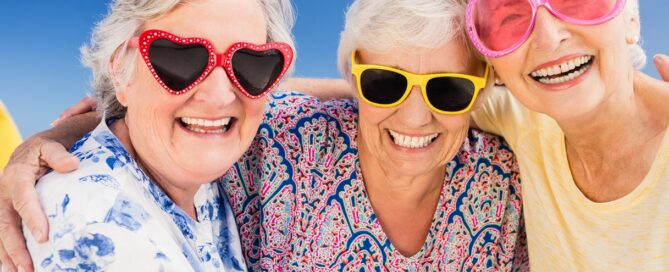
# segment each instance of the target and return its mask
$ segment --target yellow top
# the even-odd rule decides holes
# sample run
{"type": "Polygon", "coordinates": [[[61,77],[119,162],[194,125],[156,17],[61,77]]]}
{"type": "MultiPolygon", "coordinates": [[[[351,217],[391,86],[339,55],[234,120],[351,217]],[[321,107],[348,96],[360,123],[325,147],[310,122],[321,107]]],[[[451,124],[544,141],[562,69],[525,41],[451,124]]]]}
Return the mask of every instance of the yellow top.
{"type": "Polygon", "coordinates": [[[525,219],[528,242],[531,271],[669,271],[669,168],[669,133],[665,133],[654,162],[643,181],[629,194],[621,199],[604,203],[591,202],[576,186],[568,164],[563,133],[555,121],[546,115],[532,111],[523,106],[504,87],[489,91],[491,96],[473,115],[475,122],[483,129],[504,136],[516,154],[520,167],[525,219]]]}
{"type": "Polygon", "coordinates": [[[8,112],[0,100],[0,173],[1,173],[8,161],[10,156],[13,151],[21,142],[21,137],[8,112]]]}

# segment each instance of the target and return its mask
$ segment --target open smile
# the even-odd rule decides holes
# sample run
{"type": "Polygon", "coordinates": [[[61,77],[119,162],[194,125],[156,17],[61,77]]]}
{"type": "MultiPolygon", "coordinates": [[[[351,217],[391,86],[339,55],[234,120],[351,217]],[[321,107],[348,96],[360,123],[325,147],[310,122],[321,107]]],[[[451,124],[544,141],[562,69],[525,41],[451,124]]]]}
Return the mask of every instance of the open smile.
{"type": "Polygon", "coordinates": [[[438,133],[422,136],[413,136],[402,134],[398,132],[388,129],[388,134],[395,144],[403,148],[415,149],[424,148],[428,146],[436,140],[440,134],[438,133]]]}
{"type": "Polygon", "coordinates": [[[223,134],[229,130],[235,124],[237,119],[233,117],[227,117],[213,120],[207,119],[198,118],[190,117],[182,117],[177,119],[181,126],[187,130],[194,133],[203,134],[223,134]]]}
{"type": "Polygon", "coordinates": [[[550,85],[561,85],[572,81],[585,74],[592,65],[594,61],[594,56],[587,55],[573,58],[557,64],[537,69],[529,74],[530,77],[543,84],[550,85]]]}

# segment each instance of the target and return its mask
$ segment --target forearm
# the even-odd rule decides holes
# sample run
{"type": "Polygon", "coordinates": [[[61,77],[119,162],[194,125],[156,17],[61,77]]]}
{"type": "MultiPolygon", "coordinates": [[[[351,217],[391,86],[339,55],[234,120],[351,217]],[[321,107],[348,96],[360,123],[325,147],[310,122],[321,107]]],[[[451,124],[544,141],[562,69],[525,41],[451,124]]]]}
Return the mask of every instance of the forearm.
{"type": "Polygon", "coordinates": [[[311,95],[317,97],[322,100],[328,100],[338,98],[352,97],[353,93],[353,85],[342,79],[324,79],[302,78],[290,78],[283,83],[279,88],[282,90],[292,90],[311,95]]]}
{"type": "Polygon", "coordinates": [[[77,141],[83,137],[87,133],[93,130],[99,123],[101,119],[95,111],[90,112],[70,117],[51,129],[41,132],[31,137],[38,137],[55,141],[68,148],[72,146],[77,141]]]}

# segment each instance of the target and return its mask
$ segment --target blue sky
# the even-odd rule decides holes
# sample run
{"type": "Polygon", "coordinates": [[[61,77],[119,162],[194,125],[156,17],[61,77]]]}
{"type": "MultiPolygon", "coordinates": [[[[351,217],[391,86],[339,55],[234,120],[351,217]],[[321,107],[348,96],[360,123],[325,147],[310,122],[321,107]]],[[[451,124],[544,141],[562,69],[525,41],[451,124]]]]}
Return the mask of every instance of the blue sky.
{"type": "MultiPolygon", "coordinates": [[[[89,72],[79,62],[79,48],[89,37],[92,25],[104,15],[108,1],[94,0],[62,0],[58,1],[1,1],[0,6],[0,35],[3,41],[0,45],[0,98],[9,109],[24,138],[49,127],[50,122],[57,117],[62,110],[76,102],[88,92],[89,72]]],[[[297,9],[298,19],[294,30],[299,56],[296,65],[296,75],[310,77],[339,77],[336,67],[336,51],[339,34],[343,25],[344,11],[352,0],[294,0],[297,9]]],[[[653,0],[643,0],[641,4],[642,32],[644,47],[650,57],[659,52],[669,53],[669,33],[666,29],[669,10],[669,1],[653,0]]],[[[647,65],[646,72],[658,77],[652,65],[647,65]]]]}

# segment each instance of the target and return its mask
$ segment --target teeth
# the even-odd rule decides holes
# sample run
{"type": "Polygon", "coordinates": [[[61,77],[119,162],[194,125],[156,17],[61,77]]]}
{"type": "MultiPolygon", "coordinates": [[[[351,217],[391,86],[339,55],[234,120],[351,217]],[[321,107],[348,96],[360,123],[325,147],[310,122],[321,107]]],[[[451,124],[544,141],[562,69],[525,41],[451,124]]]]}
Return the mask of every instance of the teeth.
{"type": "Polygon", "coordinates": [[[576,58],[572,59],[563,63],[548,67],[543,68],[535,71],[530,74],[531,76],[536,78],[539,77],[554,76],[560,74],[569,72],[589,62],[592,58],[592,56],[583,56],[576,58]]]}
{"type": "Polygon", "coordinates": [[[185,124],[187,129],[194,132],[198,133],[211,134],[222,134],[228,130],[228,125],[231,121],[231,117],[228,117],[216,120],[208,120],[197,118],[183,117],[179,119],[185,124]]]}
{"type": "Polygon", "coordinates": [[[231,117],[228,117],[216,120],[207,120],[203,119],[186,117],[182,117],[181,120],[184,123],[188,125],[195,125],[203,127],[215,127],[226,126],[230,123],[231,117]]]}
{"type": "Polygon", "coordinates": [[[539,77],[538,81],[545,84],[560,84],[566,82],[575,78],[581,75],[587,70],[589,66],[583,66],[578,69],[568,74],[563,76],[550,78],[551,77],[539,77]]]}
{"type": "Polygon", "coordinates": [[[438,137],[439,133],[429,135],[420,137],[414,137],[406,135],[401,134],[392,130],[388,130],[392,137],[394,142],[398,145],[405,148],[424,148],[430,144],[438,137]]]}

